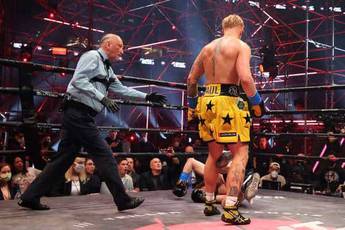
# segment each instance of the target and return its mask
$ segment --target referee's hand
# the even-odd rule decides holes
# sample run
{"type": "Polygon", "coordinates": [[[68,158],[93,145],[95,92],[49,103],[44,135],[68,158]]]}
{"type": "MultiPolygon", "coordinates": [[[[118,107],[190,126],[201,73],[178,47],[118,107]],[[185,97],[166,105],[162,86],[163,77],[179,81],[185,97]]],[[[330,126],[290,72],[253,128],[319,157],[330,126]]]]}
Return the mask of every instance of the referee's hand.
{"type": "Polygon", "coordinates": [[[165,104],[167,102],[166,97],[166,96],[159,94],[155,92],[149,94],[147,94],[146,99],[146,101],[149,101],[154,103],[165,104]]]}
{"type": "Polygon", "coordinates": [[[101,102],[109,111],[113,112],[113,113],[118,111],[119,110],[119,106],[118,105],[115,101],[115,100],[109,98],[105,96],[101,101],[101,102]]]}

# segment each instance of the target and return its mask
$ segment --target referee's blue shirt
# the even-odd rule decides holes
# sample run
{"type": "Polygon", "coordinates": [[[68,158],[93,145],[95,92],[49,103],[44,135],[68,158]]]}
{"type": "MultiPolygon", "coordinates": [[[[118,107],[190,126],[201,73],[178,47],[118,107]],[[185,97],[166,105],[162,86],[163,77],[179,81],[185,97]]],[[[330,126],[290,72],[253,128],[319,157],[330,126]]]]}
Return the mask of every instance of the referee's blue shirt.
{"type": "Polygon", "coordinates": [[[104,51],[99,47],[98,52],[95,50],[88,51],[81,56],[76,68],[73,76],[67,88],[67,92],[71,97],[71,99],[82,103],[90,107],[99,113],[104,107],[100,102],[107,93],[106,85],[100,82],[90,81],[92,79],[96,77],[100,79],[108,79],[112,78],[115,80],[109,85],[109,90],[113,92],[118,96],[144,100],[147,94],[125,86],[118,80],[111,67],[107,71],[107,69],[99,53],[100,52],[105,61],[108,58],[104,51]]]}

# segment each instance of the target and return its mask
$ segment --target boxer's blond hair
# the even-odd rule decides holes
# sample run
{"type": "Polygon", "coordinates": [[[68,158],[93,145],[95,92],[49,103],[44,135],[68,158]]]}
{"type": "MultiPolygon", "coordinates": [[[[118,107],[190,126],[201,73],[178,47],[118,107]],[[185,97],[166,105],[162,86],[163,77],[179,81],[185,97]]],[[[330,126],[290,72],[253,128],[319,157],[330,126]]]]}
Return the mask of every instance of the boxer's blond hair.
{"type": "Polygon", "coordinates": [[[240,26],[244,27],[244,23],[242,18],[238,15],[234,14],[230,14],[222,20],[222,29],[230,29],[235,27],[240,26]]]}

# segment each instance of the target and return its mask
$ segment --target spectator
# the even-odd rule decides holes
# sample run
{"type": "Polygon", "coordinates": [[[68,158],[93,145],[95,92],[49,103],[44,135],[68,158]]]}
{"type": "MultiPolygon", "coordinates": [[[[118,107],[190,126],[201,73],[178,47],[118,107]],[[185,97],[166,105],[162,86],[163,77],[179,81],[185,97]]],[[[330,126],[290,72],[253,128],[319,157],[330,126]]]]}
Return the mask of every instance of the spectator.
{"type": "Polygon", "coordinates": [[[260,178],[260,183],[259,187],[262,187],[263,181],[278,182],[279,184],[279,190],[283,188],[285,186],[286,182],[285,177],[281,175],[279,175],[280,170],[280,166],[279,163],[275,162],[272,162],[269,167],[269,169],[268,174],[260,178]]]}
{"type": "Polygon", "coordinates": [[[162,170],[162,165],[161,160],[157,158],[153,158],[150,162],[150,171],[148,171],[142,174],[140,180],[140,190],[143,191],[147,191],[161,190],[170,189],[174,186],[171,185],[173,185],[169,179],[170,177],[169,178],[168,170],[162,170]]]}
{"type": "Polygon", "coordinates": [[[124,158],[119,160],[119,166],[118,168],[120,177],[122,181],[127,192],[129,191],[133,191],[134,187],[133,185],[133,181],[131,176],[127,174],[128,168],[128,163],[127,159],[124,158]]]}
{"type": "Polygon", "coordinates": [[[339,185],[344,183],[344,170],[341,166],[341,162],[333,155],[329,155],[327,162],[328,160],[327,166],[329,167],[324,168],[321,174],[324,177],[319,179],[321,179],[321,189],[325,195],[335,195],[336,191],[339,186],[339,185]]]}
{"type": "Polygon", "coordinates": [[[187,153],[194,153],[194,149],[192,145],[187,145],[185,148],[184,152],[187,153]]]}
{"type": "Polygon", "coordinates": [[[18,191],[18,187],[11,184],[11,177],[12,177],[10,165],[6,163],[0,163],[0,200],[7,200],[14,199],[15,196],[18,191]]]}
{"type": "Polygon", "coordinates": [[[200,151],[204,149],[202,146],[202,140],[200,138],[196,138],[198,139],[195,139],[193,145],[193,149],[196,151],[200,151]]]}
{"type": "Polygon", "coordinates": [[[23,158],[19,156],[16,156],[13,161],[14,175],[12,178],[12,183],[17,186],[19,187],[19,191],[18,196],[23,193],[32,182],[40,173],[41,171],[37,169],[31,167],[27,167],[24,163],[23,158]]]}
{"type": "Polygon", "coordinates": [[[89,177],[95,174],[95,165],[92,159],[91,158],[87,158],[85,161],[85,170],[87,177],[89,177]]]}
{"type": "MultiPolygon", "coordinates": [[[[268,170],[268,163],[269,161],[267,157],[261,156],[254,156],[253,159],[254,163],[253,164],[255,171],[257,171],[260,175],[264,175],[268,170]]],[[[258,144],[259,145],[255,145],[253,151],[257,153],[271,153],[272,151],[271,147],[269,146],[268,139],[265,137],[259,137],[258,144]]]]}
{"type": "Polygon", "coordinates": [[[140,179],[140,175],[135,172],[134,163],[134,159],[130,157],[128,157],[126,158],[128,163],[127,168],[127,174],[132,177],[133,183],[134,191],[140,191],[139,184],[140,179]]]}
{"type": "Polygon", "coordinates": [[[175,136],[174,138],[173,136],[171,147],[172,145],[173,150],[176,152],[182,152],[184,151],[184,147],[182,143],[181,137],[179,136],[175,136]]]}
{"type": "Polygon", "coordinates": [[[105,139],[108,144],[114,153],[124,152],[123,151],[122,144],[120,138],[118,136],[118,132],[115,130],[111,130],[108,132],[108,136],[105,139]]]}
{"type": "Polygon", "coordinates": [[[9,139],[8,144],[8,149],[11,150],[24,150],[26,149],[25,145],[25,141],[24,134],[21,132],[16,132],[14,135],[14,139],[9,139]]]}
{"type": "Polygon", "coordinates": [[[84,195],[89,193],[89,185],[87,182],[87,177],[85,169],[85,158],[77,157],[76,157],[73,163],[66,172],[64,178],[55,186],[50,195],[54,196],[65,195],[65,196],[72,195],[84,195]]]}
{"type": "Polygon", "coordinates": [[[92,159],[91,158],[87,158],[85,162],[85,170],[87,178],[87,183],[89,187],[89,193],[100,193],[101,183],[99,176],[95,173],[95,165],[92,159]]]}
{"type": "MultiPolygon", "coordinates": [[[[337,157],[341,157],[344,152],[343,146],[341,145],[339,140],[336,136],[329,135],[326,144],[326,150],[324,156],[328,159],[321,160],[320,169],[317,173],[318,177],[319,185],[317,185],[317,188],[327,195],[334,195],[339,185],[343,183],[345,178],[345,173],[342,167],[342,162],[337,157]]],[[[331,134],[334,132],[329,132],[331,134]]]]}
{"type": "MultiPolygon", "coordinates": [[[[136,142],[132,143],[132,147],[131,152],[138,153],[151,153],[153,152],[158,153],[159,151],[157,147],[145,136],[139,139],[139,142],[136,142]]],[[[150,157],[146,156],[141,156],[140,158],[136,159],[135,164],[135,168],[137,173],[141,174],[149,170],[150,170],[149,167],[150,157]]]]}
{"type": "Polygon", "coordinates": [[[289,182],[300,183],[306,183],[308,184],[312,182],[312,176],[311,174],[312,170],[310,165],[308,164],[304,154],[301,153],[297,155],[297,156],[301,157],[295,161],[292,167],[292,170],[290,167],[290,171],[288,179],[289,182]]]}

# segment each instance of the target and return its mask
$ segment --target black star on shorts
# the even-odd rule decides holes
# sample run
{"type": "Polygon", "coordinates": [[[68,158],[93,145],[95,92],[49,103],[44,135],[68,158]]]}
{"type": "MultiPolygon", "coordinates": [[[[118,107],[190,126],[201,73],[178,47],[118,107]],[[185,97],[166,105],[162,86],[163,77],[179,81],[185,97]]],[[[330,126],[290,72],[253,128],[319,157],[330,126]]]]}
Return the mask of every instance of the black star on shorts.
{"type": "Polygon", "coordinates": [[[214,104],[212,104],[212,100],[211,99],[207,105],[206,103],[207,109],[206,111],[210,110],[211,112],[212,110],[212,106],[213,108],[214,104]]]}
{"type": "Polygon", "coordinates": [[[246,117],[244,117],[246,121],[246,123],[250,123],[251,119],[251,118],[247,112],[246,117]]]}
{"type": "Polygon", "coordinates": [[[233,118],[232,119],[229,115],[229,113],[224,117],[221,118],[225,121],[223,121],[223,124],[224,126],[227,122],[230,126],[232,124],[230,123],[233,118]]]}

